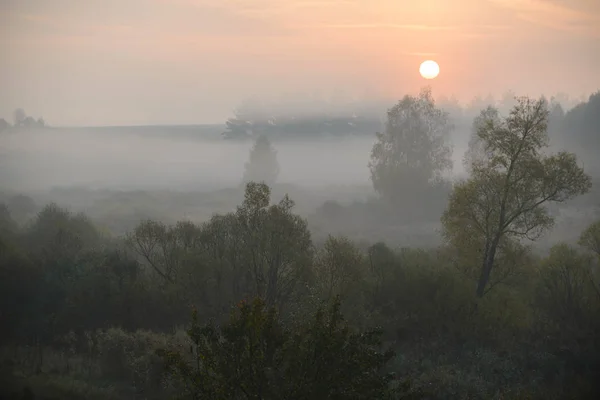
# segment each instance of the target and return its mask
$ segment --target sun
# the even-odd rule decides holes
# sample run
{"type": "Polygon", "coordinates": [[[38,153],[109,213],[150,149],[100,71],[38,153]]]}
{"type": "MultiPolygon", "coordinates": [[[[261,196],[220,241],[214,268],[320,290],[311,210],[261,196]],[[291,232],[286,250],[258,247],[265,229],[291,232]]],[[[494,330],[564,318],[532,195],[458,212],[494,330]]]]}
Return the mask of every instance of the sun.
{"type": "Polygon", "coordinates": [[[439,74],[440,70],[439,66],[435,61],[431,60],[428,60],[423,62],[420,66],[419,71],[422,77],[426,79],[432,79],[436,78],[439,74]]]}

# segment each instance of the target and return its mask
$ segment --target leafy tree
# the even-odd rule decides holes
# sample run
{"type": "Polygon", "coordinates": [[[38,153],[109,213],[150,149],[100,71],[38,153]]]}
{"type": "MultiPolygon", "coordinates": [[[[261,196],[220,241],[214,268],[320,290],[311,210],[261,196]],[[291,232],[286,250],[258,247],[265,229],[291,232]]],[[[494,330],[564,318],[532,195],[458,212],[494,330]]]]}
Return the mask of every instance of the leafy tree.
{"type": "Polygon", "coordinates": [[[499,246],[524,238],[534,240],[553,224],[553,220],[544,205],[549,202],[561,202],[588,191],[591,186],[591,180],[578,165],[574,154],[563,152],[547,156],[543,151],[548,146],[547,125],[548,113],[547,104],[543,99],[535,100],[525,97],[518,99],[518,103],[511,111],[509,117],[501,118],[497,110],[490,107],[482,111],[474,124],[475,131],[468,156],[470,178],[456,184],[450,197],[449,204],[442,218],[445,237],[454,245],[472,247],[479,256],[481,264],[476,293],[480,298],[484,294],[494,267],[499,246]]]}
{"type": "Polygon", "coordinates": [[[368,280],[368,270],[363,253],[354,243],[344,236],[335,237],[330,235],[317,253],[314,262],[315,287],[318,291],[319,298],[329,303],[339,296],[343,301],[343,313],[359,324],[364,322],[366,298],[364,289],[368,280]]]}
{"type": "Polygon", "coordinates": [[[135,329],[142,321],[143,314],[137,311],[135,307],[142,287],[140,283],[142,272],[139,264],[124,253],[118,250],[92,252],[79,262],[76,277],[75,284],[70,286],[67,294],[66,305],[62,311],[63,318],[67,319],[70,330],[80,334],[86,330],[92,330],[104,328],[108,326],[118,326],[128,329],[135,329]]]}
{"type": "Polygon", "coordinates": [[[388,111],[386,127],[384,133],[377,133],[377,140],[372,149],[369,165],[373,187],[379,194],[395,203],[404,197],[417,195],[433,181],[440,178],[443,172],[451,167],[451,149],[446,142],[447,137],[452,128],[448,114],[436,107],[430,89],[423,89],[418,97],[407,95],[388,111]]]}
{"type": "Polygon", "coordinates": [[[0,340],[12,339],[23,340],[18,336],[24,334],[23,328],[27,325],[31,325],[31,320],[37,318],[37,315],[32,315],[32,306],[41,287],[40,271],[28,258],[25,253],[18,247],[14,238],[0,232],[0,333],[0,340]]]}
{"type": "Polygon", "coordinates": [[[270,189],[267,184],[251,182],[246,185],[245,200],[236,212],[237,226],[239,230],[236,234],[241,235],[243,245],[242,249],[245,259],[244,267],[245,271],[251,279],[250,294],[264,298],[269,306],[284,304],[291,299],[303,282],[306,283],[309,278],[312,255],[312,242],[306,221],[299,216],[292,213],[295,203],[286,195],[278,204],[270,205],[270,189]]]}
{"type": "Polygon", "coordinates": [[[596,254],[600,259],[600,220],[593,223],[584,230],[580,236],[579,241],[579,245],[592,252],[596,254]]]}
{"type": "Polygon", "coordinates": [[[277,160],[277,154],[267,137],[261,134],[256,140],[253,147],[250,152],[248,161],[245,165],[245,172],[243,178],[244,183],[253,182],[264,182],[270,186],[275,183],[279,174],[279,164],[277,160]]]}
{"type": "Polygon", "coordinates": [[[176,228],[167,226],[163,223],[152,220],[146,220],[139,224],[134,230],[132,234],[128,236],[127,241],[129,245],[157,275],[166,281],[172,283],[175,281],[180,266],[181,252],[176,228]]]}
{"type": "Polygon", "coordinates": [[[160,350],[159,354],[165,359],[170,376],[183,384],[186,393],[190,398],[218,400],[241,399],[381,399],[390,394],[390,376],[383,373],[383,369],[392,356],[392,352],[381,352],[378,331],[360,333],[351,331],[339,311],[339,301],[327,310],[319,310],[309,323],[291,329],[283,325],[275,309],[268,307],[264,301],[257,299],[250,303],[242,302],[232,314],[229,322],[220,327],[210,324],[202,326],[194,312],[191,326],[187,332],[193,343],[191,357],[179,352],[160,350]]]}
{"type": "Polygon", "coordinates": [[[39,213],[25,233],[25,242],[28,246],[28,252],[32,261],[42,268],[44,284],[39,290],[36,304],[39,314],[44,320],[44,326],[39,328],[47,335],[52,335],[66,328],[59,315],[65,310],[65,302],[70,288],[77,280],[80,264],[84,262],[89,253],[102,245],[103,239],[94,226],[84,214],[73,215],[68,210],[61,208],[55,204],[49,204],[39,213]]]}
{"type": "Polygon", "coordinates": [[[576,249],[566,244],[562,243],[552,247],[549,256],[543,260],[540,270],[540,281],[539,300],[543,302],[538,304],[541,310],[547,313],[556,324],[556,327],[565,332],[585,328],[581,325],[593,324],[597,326],[598,324],[594,317],[600,309],[600,294],[595,278],[591,275],[592,261],[590,255],[578,253],[576,249]]]}

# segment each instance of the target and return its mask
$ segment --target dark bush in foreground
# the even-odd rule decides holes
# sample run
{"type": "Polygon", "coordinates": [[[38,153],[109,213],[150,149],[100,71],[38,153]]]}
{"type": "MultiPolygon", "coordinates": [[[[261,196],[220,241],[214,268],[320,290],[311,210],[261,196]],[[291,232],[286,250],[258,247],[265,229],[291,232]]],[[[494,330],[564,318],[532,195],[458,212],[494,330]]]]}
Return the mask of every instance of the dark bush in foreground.
{"type": "Polygon", "coordinates": [[[171,376],[177,378],[191,398],[198,399],[355,399],[376,399],[391,398],[396,393],[389,387],[393,376],[383,373],[386,364],[393,356],[393,351],[380,352],[379,332],[354,333],[347,325],[340,312],[340,305],[337,299],[327,311],[319,310],[309,322],[292,330],[282,325],[274,309],[269,309],[262,300],[256,299],[251,303],[241,302],[228,322],[220,328],[212,324],[201,326],[194,311],[192,324],[187,333],[194,343],[191,349],[191,357],[176,352],[160,351],[161,356],[165,358],[171,376]]]}

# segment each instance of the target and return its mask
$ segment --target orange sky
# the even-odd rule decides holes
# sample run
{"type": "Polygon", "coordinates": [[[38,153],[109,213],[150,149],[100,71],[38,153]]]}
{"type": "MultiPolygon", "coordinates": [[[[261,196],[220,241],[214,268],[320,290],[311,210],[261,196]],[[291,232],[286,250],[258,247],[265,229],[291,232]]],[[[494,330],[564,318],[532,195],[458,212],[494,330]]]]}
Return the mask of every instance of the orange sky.
{"type": "Polygon", "coordinates": [[[500,94],[509,88],[520,94],[532,94],[565,92],[577,97],[600,89],[600,0],[187,0],[0,0],[0,117],[10,118],[14,108],[23,106],[30,115],[41,115],[54,125],[82,125],[222,122],[242,99],[253,95],[264,97],[293,92],[330,94],[341,90],[349,94],[372,93],[398,98],[408,92],[416,93],[420,87],[431,83],[435,95],[453,95],[465,101],[478,94],[500,94]],[[420,62],[431,57],[440,64],[441,74],[435,81],[425,81],[417,74],[420,62]]]}

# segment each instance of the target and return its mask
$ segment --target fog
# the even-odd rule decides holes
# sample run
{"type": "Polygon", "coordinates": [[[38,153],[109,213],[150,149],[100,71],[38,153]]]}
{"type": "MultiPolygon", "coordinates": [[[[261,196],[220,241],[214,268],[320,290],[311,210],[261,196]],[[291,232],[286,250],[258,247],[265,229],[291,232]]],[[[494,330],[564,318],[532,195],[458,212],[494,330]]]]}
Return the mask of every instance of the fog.
{"type": "MultiPolygon", "coordinates": [[[[4,135],[1,142],[4,153],[1,174],[5,184],[14,190],[31,191],[47,190],[54,187],[84,186],[93,188],[138,189],[202,190],[237,186],[240,182],[252,143],[221,140],[217,126],[212,137],[191,138],[170,127],[152,128],[152,136],[123,128],[87,129],[59,129],[16,132],[4,135]]],[[[374,134],[360,137],[310,139],[304,140],[298,139],[274,141],[280,167],[279,182],[316,187],[331,185],[370,185],[370,176],[367,164],[375,138],[374,134]]],[[[462,172],[461,158],[465,148],[456,145],[454,155],[455,174],[462,172]]],[[[136,129],[143,132],[143,128],[136,129]]]]}
{"type": "Polygon", "coordinates": [[[242,399],[473,399],[600,399],[600,21],[599,0],[0,0],[0,400],[242,399]]]}

